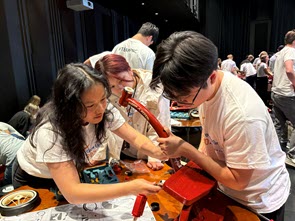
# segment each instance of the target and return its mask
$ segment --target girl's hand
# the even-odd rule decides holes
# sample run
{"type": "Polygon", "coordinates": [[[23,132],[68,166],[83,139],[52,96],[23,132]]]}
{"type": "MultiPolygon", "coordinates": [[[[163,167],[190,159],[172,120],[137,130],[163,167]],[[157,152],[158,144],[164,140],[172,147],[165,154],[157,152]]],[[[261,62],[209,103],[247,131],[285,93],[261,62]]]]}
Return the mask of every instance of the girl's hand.
{"type": "Polygon", "coordinates": [[[145,195],[149,195],[158,193],[161,189],[161,187],[156,185],[155,186],[155,182],[150,182],[146,180],[142,179],[137,179],[130,181],[131,186],[132,184],[132,194],[135,195],[141,194],[145,195]]]}

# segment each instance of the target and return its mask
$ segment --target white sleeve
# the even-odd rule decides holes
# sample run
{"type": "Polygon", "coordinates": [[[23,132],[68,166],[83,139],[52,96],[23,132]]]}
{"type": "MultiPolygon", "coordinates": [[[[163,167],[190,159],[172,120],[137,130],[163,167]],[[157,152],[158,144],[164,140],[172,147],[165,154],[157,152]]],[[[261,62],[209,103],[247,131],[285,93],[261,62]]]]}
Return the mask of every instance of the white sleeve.
{"type": "Polygon", "coordinates": [[[9,130],[11,134],[16,134],[17,136],[25,138],[25,137],[18,132],[15,128],[8,124],[3,122],[0,122],[0,129],[3,130],[9,130]]]}
{"type": "Polygon", "coordinates": [[[53,130],[45,125],[38,129],[34,138],[34,142],[36,146],[36,162],[45,163],[63,162],[71,160],[71,157],[64,150],[62,146],[62,138],[63,137],[59,136],[56,137],[54,132],[52,131],[53,130]]]}
{"type": "Polygon", "coordinates": [[[120,127],[126,122],[122,115],[120,113],[118,109],[114,107],[111,103],[109,103],[107,109],[112,112],[110,114],[114,116],[111,116],[112,121],[107,123],[107,128],[112,131],[113,131],[119,128],[120,127]]]}
{"type": "Polygon", "coordinates": [[[94,55],[89,58],[90,62],[92,67],[94,68],[97,61],[104,57],[105,55],[113,53],[109,51],[104,51],[106,52],[103,52],[99,54],[94,55]]]}

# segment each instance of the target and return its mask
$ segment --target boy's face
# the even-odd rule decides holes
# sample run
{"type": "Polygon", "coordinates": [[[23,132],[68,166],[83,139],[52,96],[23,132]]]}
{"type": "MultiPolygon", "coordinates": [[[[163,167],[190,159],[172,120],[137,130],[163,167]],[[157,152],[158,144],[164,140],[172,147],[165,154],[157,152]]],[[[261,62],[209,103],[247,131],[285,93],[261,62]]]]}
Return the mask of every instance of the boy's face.
{"type": "MultiPolygon", "coordinates": [[[[192,109],[193,108],[197,107],[206,101],[207,101],[213,98],[217,91],[220,85],[223,74],[222,73],[218,73],[218,71],[214,70],[207,80],[202,83],[200,87],[195,87],[191,88],[190,93],[186,95],[182,96],[177,96],[176,94],[176,98],[171,99],[171,98],[166,97],[168,99],[177,102],[178,106],[186,106],[192,109]]],[[[165,98],[165,93],[163,95],[165,98]]]]}

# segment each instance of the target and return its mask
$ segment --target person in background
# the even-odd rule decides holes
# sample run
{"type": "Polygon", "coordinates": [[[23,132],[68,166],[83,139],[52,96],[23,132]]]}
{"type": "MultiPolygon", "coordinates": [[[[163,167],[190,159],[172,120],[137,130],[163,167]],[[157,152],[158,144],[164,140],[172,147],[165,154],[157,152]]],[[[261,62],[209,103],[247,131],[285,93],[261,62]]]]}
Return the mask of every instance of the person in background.
{"type": "Polygon", "coordinates": [[[24,110],[20,111],[13,115],[11,119],[8,122],[8,124],[12,126],[14,128],[21,134],[25,137],[27,137],[30,132],[31,129],[34,124],[37,113],[39,109],[40,102],[41,100],[39,96],[35,95],[33,95],[30,99],[28,103],[25,107],[24,110]]]}
{"type": "Polygon", "coordinates": [[[270,100],[270,96],[268,94],[268,84],[269,78],[272,78],[273,76],[273,75],[269,68],[267,64],[268,64],[269,58],[268,54],[262,54],[260,57],[260,62],[257,67],[257,72],[256,87],[256,91],[261,98],[264,102],[266,106],[269,106],[268,100],[270,100]]]}
{"type": "Polygon", "coordinates": [[[89,66],[94,68],[97,61],[101,59],[103,57],[108,54],[110,54],[113,52],[109,51],[104,51],[104,52],[94,55],[90,57],[86,60],[85,59],[84,64],[88,65],[89,66]]]}
{"type": "Polygon", "coordinates": [[[253,65],[256,70],[257,70],[258,66],[261,61],[260,57],[263,55],[269,54],[265,51],[261,51],[259,55],[257,55],[259,56],[255,58],[253,62],[253,65]]]}
{"type": "Polygon", "coordinates": [[[228,71],[235,75],[237,75],[237,71],[238,69],[235,62],[233,60],[233,56],[234,55],[231,54],[227,55],[227,59],[222,61],[221,66],[221,70],[226,71],[228,71]]]}
{"type": "Polygon", "coordinates": [[[284,207],[290,193],[291,181],[285,165],[286,155],[281,149],[272,120],[263,102],[251,86],[228,72],[218,71],[216,67],[218,52],[216,46],[206,37],[196,32],[191,31],[175,32],[158,46],[154,66],[153,73],[159,76],[164,88],[163,94],[167,97],[190,107],[198,107],[202,128],[202,140],[198,149],[171,133],[169,129],[165,129],[169,134],[169,138],[158,138],[162,151],[171,158],[183,156],[196,163],[218,181],[218,187],[227,195],[256,212],[276,221],[284,221],[284,207]]]}
{"type": "Polygon", "coordinates": [[[280,45],[277,49],[277,53],[274,54],[270,57],[269,62],[269,67],[271,72],[273,73],[274,71],[274,66],[277,55],[277,54],[280,50],[284,48],[284,45],[280,45]]]}
{"type": "MultiPolygon", "coordinates": [[[[274,108],[272,108],[271,116],[273,117],[273,120],[277,133],[278,134],[282,149],[286,152],[287,152],[287,145],[289,141],[288,134],[288,124],[285,118],[284,120],[283,118],[282,124],[280,122],[276,117],[274,108]],[[284,122],[285,120],[285,123],[283,123],[284,122]]],[[[277,49],[277,53],[272,55],[269,61],[269,67],[272,73],[274,74],[274,66],[276,58],[277,58],[277,54],[280,51],[284,48],[284,45],[280,45],[277,49]]]]}
{"type": "Polygon", "coordinates": [[[28,103],[28,104],[32,104],[38,107],[39,107],[41,102],[41,98],[39,96],[35,95],[33,95],[30,99],[28,103]]]}
{"type": "MultiPolygon", "coordinates": [[[[294,92],[295,84],[295,69],[294,71],[295,63],[295,29],[288,31],[285,35],[285,47],[280,51],[275,55],[277,55],[274,67],[274,75],[272,87],[272,92],[271,96],[273,103],[273,109],[275,116],[279,121],[281,125],[281,128],[284,128],[287,120],[289,120],[294,128],[295,122],[295,90],[294,92]]],[[[293,130],[290,137],[290,149],[288,150],[285,145],[281,147],[287,154],[288,159],[293,163],[293,166],[295,166],[295,131],[293,130]]],[[[280,135],[282,133],[279,131],[276,132],[280,135]]]]}
{"type": "Polygon", "coordinates": [[[247,58],[243,60],[240,64],[241,67],[243,65],[241,64],[252,62],[254,58],[255,57],[251,54],[250,54],[245,57],[247,58]]]}
{"type": "Polygon", "coordinates": [[[250,84],[252,88],[255,88],[256,83],[256,79],[257,75],[256,76],[256,71],[252,63],[250,62],[254,59],[253,55],[249,54],[245,60],[241,62],[240,71],[241,72],[243,72],[246,78],[245,77],[245,81],[250,84]]]}
{"type": "MultiPolygon", "coordinates": [[[[121,107],[118,103],[118,101],[121,96],[123,88],[127,86],[134,89],[134,93],[133,98],[142,104],[158,119],[163,126],[170,128],[170,102],[162,96],[162,84],[155,84],[153,88],[149,87],[153,77],[150,71],[139,69],[131,69],[127,61],[123,56],[115,54],[108,54],[96,63],[95,68],[103,73],[108,78],[112,90],[112,94],[109,99],[112,104],[118,109],[127,122],[139,132],[149,138],[155,145],[159,145],[156,140],[158,136],[154,129],[142,114],[130,106],[126,107],[121,107]]],[[[162,169],[164,165],[162,164],[160,160],[153,158],[142,153],[134,147],[116,136],[118,146],[122,147],[122,151],[121,158],[131,157],[133,159],[148,159],[147,166],[154,170],[162,169]]]]}
{"type": "Polygon", "coordinates": [[[220,70],[221,70],[221,66],[222,60],[221,58],[218,58],[217,68],[220,70]]]}
{"type": "Polygon", "coordinates": [[[156,43],[159,33],[159,28],[155,25],[149,22],[145,22],[141,27],[137,33],[133,37],[126,40],[118,44],[113,48],[112,53],[122,55],[126,59],[129,64],[131,68],[137,69],[152,70],[155,57],[155,53],[149,46],[156,43]]]}
{"type": "Polygon", "coordinates": [[[89,160],[99,147],[105,138],[107,128],[111,131],[142,151],[146,154],[165,161],[168,158],[149,139],[138,132],[129,125],[114,107],[111,112],[107,109],[107,100],[111,92],[108,82],[104,75],[84,64],[77,63],[67,65],[59,71],[57,78],[53,85],[51,98],[48,101],[39,111],[36,121],[36,125],[31,133],[17,153],[13,166],[13,187],[17,188],[23,185],[28,185],[37,188],[55,188],[55,184],[59,190],[68,202],[73,204],[92,203],[120,197],[126,195],[133,195],[142,194],[147,195],[157,193],[161,188],[153,183],[142,179],[138,179],[128,182],[112,184],[99,184],[81,183],[79,173],[89,164],[89,160]]]}
{"type": "Polygon", "coordinates": [[[24,137],[19,133],[11,126],[10,125],[3,122],[0,122],[0,165],[5,166],[4,176],[3,180],[0,181],[0,185],[1,187],[7,185],[12,184],[12,165],[15,157],[18,150],[24,142],[24,137]]]}

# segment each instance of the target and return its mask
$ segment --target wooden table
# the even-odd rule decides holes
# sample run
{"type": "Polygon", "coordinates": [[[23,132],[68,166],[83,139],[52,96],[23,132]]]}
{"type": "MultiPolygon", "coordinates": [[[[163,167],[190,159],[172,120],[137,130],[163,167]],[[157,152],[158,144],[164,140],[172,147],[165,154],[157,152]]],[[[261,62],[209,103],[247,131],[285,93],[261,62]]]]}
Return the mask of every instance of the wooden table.
{"type": "Polygon", "coordinates": [[[182,135],[181,137],[194,146],[198,147],[200,142],[201,136],[201,129],[202,131],[201,123],[199,118],[195,118],[191,117],[190,119],[173,119],[175,120],[179,123],[171,125],[172,131],[173,132],[174,132],[173,130],[177,131],[181,131],[181,127],[182,128],[185,130],[185,134],[184,138],[182,135]],[[198,136],[194,137],[194,139],[190,140],[191,130],[193,128],[194,128],[199,132],[198,136]]]}
{"type": "Polygon", "coordinates": [[[191,118],[189,119],[173,119],[176,120],[181,124],[176,125],[178,124],[176,124],[171,126],[176,127],[201,127],[201,123],[199,118],[191,118]]]}
{"type": "MultiPolygon", "coordinates": [[[[157,221],[173,220],[177,217],[180,212],[182,208],[182,204],[176,200],[171,196],[167,193],[162,190],[160,192],[154,195],[147,196],[149,205],[154,202],[158,202],[160,206],[160,210],[153,213],[157,221]]],[[[47,189],[34,189],[28,186],[22,186],[14,191],[21,190],[35,190],[38,192],[41,199],[41,203],[31,211],[36,211],[50,208],[51,207],[55,207],[61,205],[67,204],[67,201],[57,201],[53,192],[52,192],[47,189]]],[[[142,178],[151,181],[158,182],[162,180],[167,180],[171,176],[169,173],[170,167],[165,164],[163,169],[159,171],[152,171],[152,169],[150,173],[142,174],[134,174],[128,178],[131,180],[137,178],[142,178]]],[[[117,175],[120,181],[121,182],[125,182],[125,177],[127,177],[125,174],[126,169],[124,167],[121,173],[117,175]]]]}
{"type": "MultiPolygon", "coordinates": [[[[194,204],[192,216],[198,220],[204,220],[199,218],[201,217],[207,217],[205,220],[223,220],[223,216],[226,216],[225,220],[259,221],[259,218],[253,213],[242,208],[239,204],[218,191],[214,190],[207,196],[203,197],[194,204]],[[225,209],[229,208],[228,212],[224,213],[225,209]]],[[[183,208],[188,208],[175,199],[163,190],[156,194],[148,196],[148,204],[155,202],[159,203],[160,207],[159,211],[153,211],[154,216],[157,221],[174,221],[181,212],[183,218],[188,215],[183,208]]],[[[52,192],[47,189],[34,189],[28,186],[23,186],[13,191],[24,190],[35,190],[38,192],[41,199],[41,203],[31,211],[37,211],[61,205],[67,204],[67,201],[57,201],[53,192],[52,192]]],[[[151,171],[150,173],[142,174],[134,174],[128,178],[132,179],[141,178],[154,182],[158,182],[162,180],[167,180],[171,176],[169,172],[171,168],[165,164],[163,169],[159,171],[151,171]]],[[[126,175],[125,174],[126,169],[123,167],[121,173],[117,175],[120,181],[121,182],[125,182],[126,175]]],[[[192,217],[190,217],[185,221],[190,221],[192,217]]]]}

